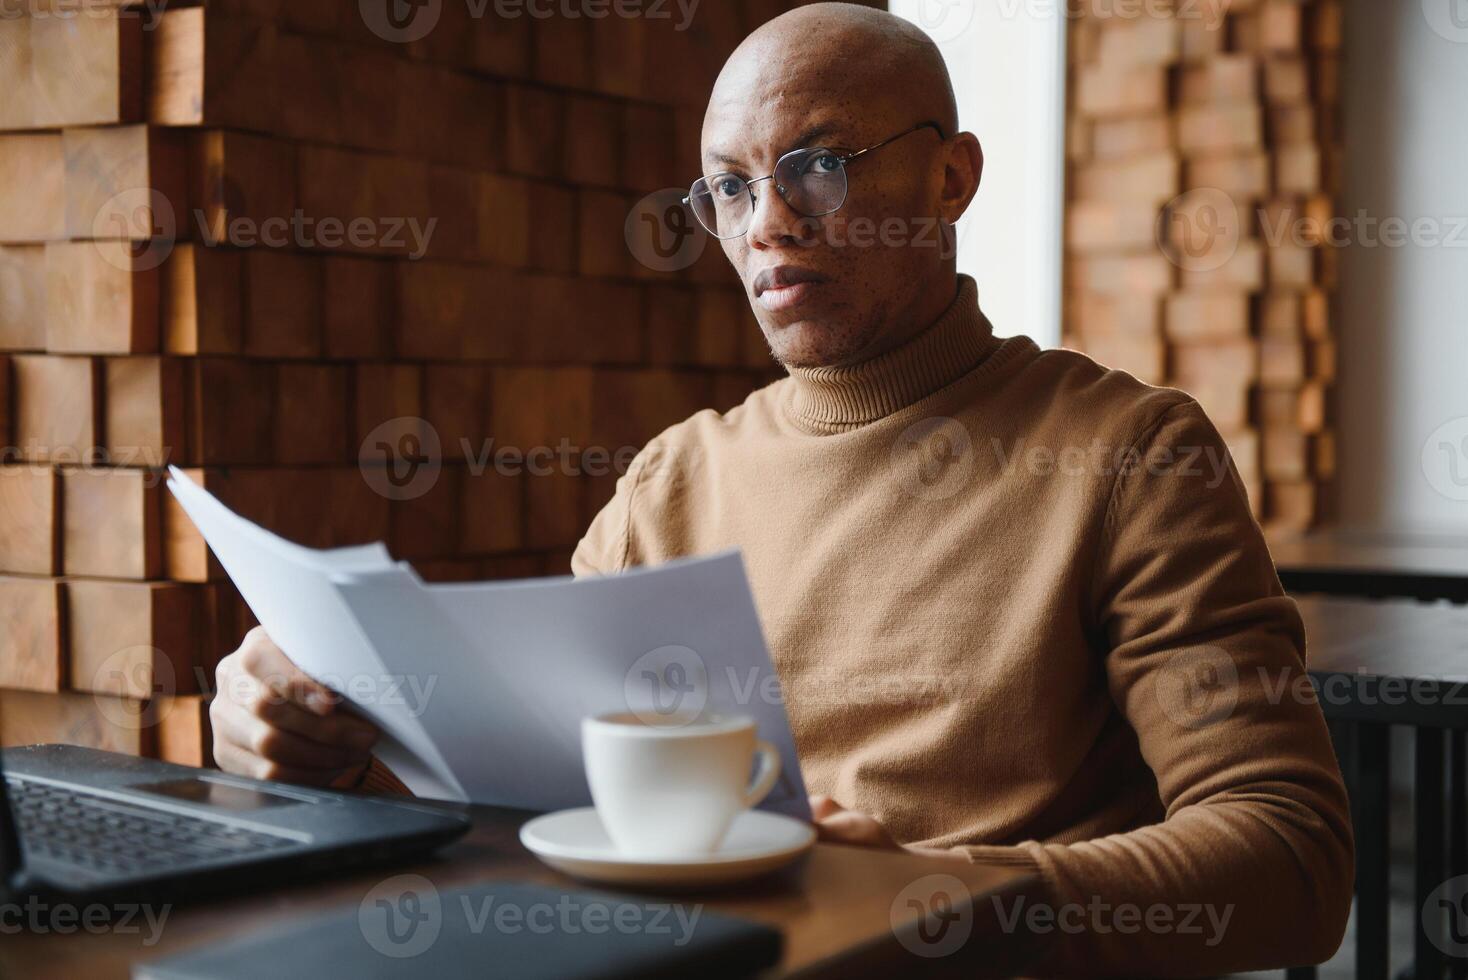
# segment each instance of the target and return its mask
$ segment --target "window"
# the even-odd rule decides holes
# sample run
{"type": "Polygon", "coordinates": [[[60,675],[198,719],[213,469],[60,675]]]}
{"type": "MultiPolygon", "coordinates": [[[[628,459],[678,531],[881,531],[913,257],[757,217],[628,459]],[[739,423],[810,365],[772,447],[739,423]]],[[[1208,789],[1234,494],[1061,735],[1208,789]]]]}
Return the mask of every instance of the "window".
{"type": "Polygon", "coordinates": [[[1061,245],[1064,167],[1065,20],[1060,3],[1030,0],[891,0],[890,11],[922,27],[940,46],[953,79],[961,128],[976,133],[985,149],[985,170],[978,196],[959,225],[958,268],[978,281],[981,304],[1000,335],[1028,334],[1042,346],[1055,346],[1060,341],[1061,245]]]}

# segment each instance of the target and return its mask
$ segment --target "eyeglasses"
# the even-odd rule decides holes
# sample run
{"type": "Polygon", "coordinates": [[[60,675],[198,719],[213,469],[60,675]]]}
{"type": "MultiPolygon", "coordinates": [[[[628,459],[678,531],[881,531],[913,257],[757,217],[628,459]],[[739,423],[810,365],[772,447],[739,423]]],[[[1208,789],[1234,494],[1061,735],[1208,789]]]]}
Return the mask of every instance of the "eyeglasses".
{"type": "Polygon", "coordinates": [[[694,183],[683,203],[689,206],[700,223],[712,235],[720,240],[740,237],[748,232],[757,202],[752,185],[772,179],[777,193],[797,214],[812,218],[832,214],[843,205],[848,192],[847,165],[865,155],[919,130],[931,127],[941,139],[946,139],[943,129],[936,121],[924,121],[904,131],[858,151],[843,155],[823,147],[792,150],[780,157],[772,174],[749,181],[728,171],[702,177],[694,183]]]}

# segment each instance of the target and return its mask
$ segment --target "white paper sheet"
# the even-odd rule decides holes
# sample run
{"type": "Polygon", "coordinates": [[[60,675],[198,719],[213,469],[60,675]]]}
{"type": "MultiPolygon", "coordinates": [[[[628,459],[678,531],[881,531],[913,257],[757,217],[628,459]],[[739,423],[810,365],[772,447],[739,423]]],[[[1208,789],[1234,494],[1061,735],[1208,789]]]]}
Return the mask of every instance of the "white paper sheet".
{"type": "Polygon", "coordinates": [[[174,467],[168,486],[200,531],[253,612],[284,652],[307,674],[352,697],[358,709],[384,731],[376,752],[416,793],[435,798],[463,801],[468,799],[410,708],[385,697],[351,695],[341,683],[348,680],[363,688],[372,683],[384,686],[388,672],[331,580],[333,572],[395,567],[385,548],[380,545],[334,550],[309,549],[289,542],[236,515],[174,467]]]}
{"type": "Polygon", "coordinates": [[[292,544],[234,514],[174,467],[168,484],[272,639],[307,673],[346,696],[385,731],[377,752],[414,792],[422,796],[544,810],[588,804],[590,796],[582,768],[579,725],[585,714],[630,710],[649,718],[700,711],[749,715],[782,755],[782,777],[764,807],[808,819],[808,803],[780,691],[737,551],[580,581],[565,577],[508,582],[426,585],[406,563],[394,563],[381,544],[323,551],[292,544]]]}

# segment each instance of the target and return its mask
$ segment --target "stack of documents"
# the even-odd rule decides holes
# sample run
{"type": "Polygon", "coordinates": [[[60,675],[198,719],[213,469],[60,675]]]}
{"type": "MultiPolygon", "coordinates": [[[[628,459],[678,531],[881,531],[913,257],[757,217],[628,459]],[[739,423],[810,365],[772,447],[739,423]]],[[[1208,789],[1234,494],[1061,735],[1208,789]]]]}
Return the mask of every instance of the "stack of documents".
{"type": "Polygon", "coordinates": [[[762,806],[803,818],[810,813],[779,686],[737,551],[579,581],[566,577],[495,583],[426,584],[407,563],[394,561],[382,544],[327,550],[310,549],[282,539],[231,511],[176,468],[170,468],[170,488],[271,638],[304,672],[341,694],[385,733],[375,752],[418,796],[548,811],[591,803],[583,771],[579,727],[585,715],[628,710],[648,719],[699,712],[748,715],[782,754],[782,779],[762,806]]]}

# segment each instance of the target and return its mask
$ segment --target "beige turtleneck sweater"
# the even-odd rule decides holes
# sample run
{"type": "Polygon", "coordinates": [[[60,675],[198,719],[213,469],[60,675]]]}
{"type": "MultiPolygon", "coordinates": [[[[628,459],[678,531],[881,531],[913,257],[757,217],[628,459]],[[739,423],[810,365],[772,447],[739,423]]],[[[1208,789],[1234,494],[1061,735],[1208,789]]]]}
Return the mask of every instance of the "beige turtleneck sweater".
{"type": "Polygon", "coordinates": [[[970,279],[961,276],[956,301],[936,324],[901,348],[855,367],[796,369],[725,414],[706,410],[658,435],[635,460],[573,555],[576,574],[602,573],[735,547],[742,550],[810,790],[877,817],[900,842],[966,849],[976,859],[1034,865],[1052,887],[1055,919],[1023,908],[1016,929],[1047,923],[1059,946],[1047,972],[1140,975],[1200,975],[1320,961],[1338,946],[1350,901],[1354,863],[1346,797],[1319,707],[1300,693],[1306,640],[1218,434],[1190,396],[1146,385],[1068,350],[1042,351],[1028,338],[994,339],[970,279]]]}

